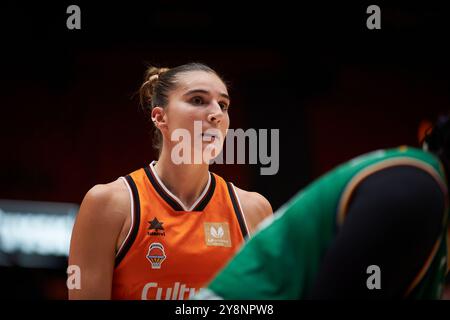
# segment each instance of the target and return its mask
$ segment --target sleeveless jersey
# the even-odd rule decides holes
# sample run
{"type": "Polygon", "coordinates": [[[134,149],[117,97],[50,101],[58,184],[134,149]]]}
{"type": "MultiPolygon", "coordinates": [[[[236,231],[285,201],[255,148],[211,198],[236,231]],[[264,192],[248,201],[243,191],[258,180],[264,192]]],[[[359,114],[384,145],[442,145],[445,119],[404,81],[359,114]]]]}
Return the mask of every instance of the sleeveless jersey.
{"type": "Polygon", "coordinates": [[[221,297],[227,299],[301,299],[307,297],[320,266],[320,262],[333,239],[344,221],[353,193],[361,182],[372,173],[394,166],[412,166],[422,169],[431,175],[440,186],[445,197],[446,201],[442,224],[442,230],[423,266],[404,293],[404,298],[416,298],[435,299],[441,296],[447,268],[448,194],[444,170],[438,158],[430,153],[414,148],[401,147],[396,149],[382,150],[363,155],[339,166],[317,180],[301,191],[275,213],[273,218],[266,219],[261,228],[209,285],[208,289],[199,294],[196,298],[205,299],[221,297]]]}
{"type": "Polygon", "coordinates": [[[234,186],[217,175],[209,172],[209,180],[203,192],[191,208],[187,208],[166,188],[157,175],[152,163],[148,166],[133,172],[124,178],[130,191],[132,203],[132,220],[129,233],[117,253],[112,288],[112,299],[154,299],[179,300],[191,298],[200,288],[206,285],[236,252],[247,235],[247,227],[234,186]]]}

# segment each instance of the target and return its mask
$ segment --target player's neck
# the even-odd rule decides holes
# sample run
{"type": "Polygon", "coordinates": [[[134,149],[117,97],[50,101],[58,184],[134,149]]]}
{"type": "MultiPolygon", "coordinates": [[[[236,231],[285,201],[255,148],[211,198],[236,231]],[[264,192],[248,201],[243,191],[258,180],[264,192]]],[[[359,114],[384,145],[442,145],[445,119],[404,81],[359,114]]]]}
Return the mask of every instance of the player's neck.
{"type": "Polygon", "coordinates": [[[154,168],[159,178],[165,186],[171,192],[188,208],[195,202],[204,190],[209,180],[208,164],[174,164],[169,155],[163,152],[154,166],[154,168]]]}

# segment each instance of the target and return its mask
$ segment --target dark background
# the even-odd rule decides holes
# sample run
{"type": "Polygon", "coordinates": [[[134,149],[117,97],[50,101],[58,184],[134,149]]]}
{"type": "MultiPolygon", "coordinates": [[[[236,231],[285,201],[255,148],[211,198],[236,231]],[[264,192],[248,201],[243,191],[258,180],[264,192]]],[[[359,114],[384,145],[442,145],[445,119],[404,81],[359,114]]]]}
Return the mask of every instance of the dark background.
{"type": "MultiPolygon", "coordinates": [[[[342,5],[322,3],[316,5],[271,3],[194,2],[158,1],[112,3],[83,1],[54,3],[4,1],[0,5],[1,81],[1,114],[0,198],[81,203],[85,193],[95,184],[109,182],[147,164],[157,156],[151,147],[150,128],[133,95],[140,86],[147,63],[170,67],[197,60],[210,65],[229,82],[231,128],[280,129],[280,170],[276,176],[260,176],[260,165],[216,165],[211,169],[244,189],[260,192],[277,208],[313,179],[340,163],[364,152],[406,144],[416,146],[419,122],[424,119],[434,120],[439,113],[450,109],[450,70],[448,42],[450,31],[447,8],[423,4],[380,4],[382,30],[367,30],[366,25],[368,3],[342,5]],[[81,7],[81,30],[68,30],[66,9],[72,3],[81,7]]],[[[5,284],[13,287],[11,295],[20,297],[65,298],[64,271],[4,269],[0,271],[5,284]]]]}

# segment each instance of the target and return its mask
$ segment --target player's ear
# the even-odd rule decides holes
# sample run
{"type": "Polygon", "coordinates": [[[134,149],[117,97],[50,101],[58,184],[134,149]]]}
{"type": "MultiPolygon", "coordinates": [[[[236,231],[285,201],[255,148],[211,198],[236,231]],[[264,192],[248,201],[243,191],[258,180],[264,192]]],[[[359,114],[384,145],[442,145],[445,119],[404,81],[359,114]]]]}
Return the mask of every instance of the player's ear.
{"type": "Polygon", "coordinates": [[[425,139],[428,134],[429,134],[433,127],[433,124],[428,120],[422,120],[419,125],[417,133],[418,142],[421,147],[422,145],[422,148],[426,148],[426,143],[425,139]]]}
{"type": "Polygon", "coordinates": [[[164,108],[156,106],[152,108],[151,115],[152,122],[153,122],[155,126],[161,130],[165,128],[167,128],[167,116],[165,111],[164,108]]]}

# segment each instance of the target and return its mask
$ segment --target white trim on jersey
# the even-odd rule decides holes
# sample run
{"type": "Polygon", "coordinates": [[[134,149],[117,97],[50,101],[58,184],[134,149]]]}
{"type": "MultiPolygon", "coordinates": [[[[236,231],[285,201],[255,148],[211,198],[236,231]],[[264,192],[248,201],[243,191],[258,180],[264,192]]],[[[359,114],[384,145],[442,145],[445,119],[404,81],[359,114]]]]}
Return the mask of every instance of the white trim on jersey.
{"type": "Polygon", "coordinates": [[[236,188],[233,183],[230,182],[231,185],[233,189],[234,194],[237,200],[240,211],[241,211],[242,217],[244,221],[245,226],[247,230],[247,234],[250,239],[252,237],[252,233],[251,235],[247,222],[246,216],[244,212],[241,204],[240,199],[236,190],[236,188]]]}
{"type": "Polygon", "coordinates": [[[134,225],[134,202],[133,195],[131,189],[131,188],[128,183],[124,177],[120,177],[119,179],[123,181],[127,187],[127,188],[129,192],[131,208],[130,212],[131,218],[131,222],[129,230],[126,237],[125,238],[119,248],[116,254],[116,258],[122,250],[124,245],[127,241],[133,229],[134,225]]]}
{"type": "Polygon", "coordinates": [[[156,165],[156,161],[152,161],[149,166],[149,167],[156,179],[159,184],[170,197],[171,197],[182,207],[184,211],[192,211],[196,206],[203,198],[209,189],[211,182],[211,175],[208,170],[208,181],[203,191],[197,199],[191,206],[190,208],[187,208],[180,199],[171,192],[163,183],[160,179],[156,172],[154,168],[155,163],[156,165]]]}

